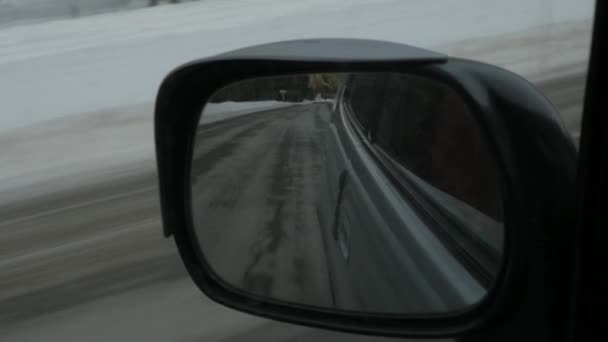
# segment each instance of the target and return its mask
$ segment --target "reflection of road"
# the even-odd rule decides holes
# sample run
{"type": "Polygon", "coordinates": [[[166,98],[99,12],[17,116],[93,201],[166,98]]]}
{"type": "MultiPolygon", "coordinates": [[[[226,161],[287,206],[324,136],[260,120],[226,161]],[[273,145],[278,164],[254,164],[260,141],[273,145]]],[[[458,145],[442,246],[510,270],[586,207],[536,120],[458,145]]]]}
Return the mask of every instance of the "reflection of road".
{"type": "Polygon", "coordinates": [[[482,287],[462,265],[463,261],[450,254],[407,202],[396,193],[386,189],[381,173],[361,170],[367,167],[377,169],[372,160],[353,151],[358,143],[333,131],[343,131],[346,124],[338,124],[330,131],[329,127],[330,104],[309,104],[263,112],[213,125],[200,125],[196,139],[193,167],[193,198],[194,228],[205,253],[206,260],[221,277],[240,289],[296,303],[360,311],[400,313],[441,312],[461,309],[478,301],[485,291],[482,287]],[[339,173],[348,169],[351,175],[343,190],[344,197],[339,206],[333,197],[338,191],[339,173]],[[352,165],[347,167],[347,155],[352,165]]]}
{"type": "Polygon", "coordinates": [[[193,207],[195,228],[210,263],[221,276],[237,286],[264,295],[331,307],[332,301],[324,250],[315,207],[322,163],[319,145],[322,122],[327,120],[328,104],[294,106],[279,110],[267,111],[222,123],[220,127],[200,126],[193,166],[193,207]]]}

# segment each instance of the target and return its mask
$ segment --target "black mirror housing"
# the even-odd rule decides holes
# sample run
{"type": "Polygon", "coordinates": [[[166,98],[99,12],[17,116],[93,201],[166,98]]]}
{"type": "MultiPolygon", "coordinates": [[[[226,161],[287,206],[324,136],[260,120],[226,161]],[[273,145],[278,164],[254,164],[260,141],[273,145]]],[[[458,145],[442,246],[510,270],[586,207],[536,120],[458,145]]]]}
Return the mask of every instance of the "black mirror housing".
{"type": "Polygon", "coordinates": [[[574,216],[572,203],[577,153],[573,141],[565,130],[554,107],[537,89],[519,76],[498,67],[462,59],[452,58],[433,52],[405,45],[365,40],[321,39],[282,42],[246,48],[184,65],[171,72],[164,80],[158,93],[155,111],[155,139],[164,235],[174,237],[181,256],[191,277],[202,291],[214,300],[229,307],[263,317],[312,326],[366,334],[407,337],[452,337],[502,324],[507,321],[551,314],[550,308],[542,307],[543,298],[524,301],[532,287],[547,286],[546,296],[557,296],[562,286],[553,284],[562,259],[563,248],[560,242],[567,240],[574,216]],[[252,296],[229,286],[208,268],[194,242],[190,209],[190,167],[195,131],[205,102],[215,91],[232,82],[257,77],[321,72],[327,73],[382,72],[407,73],[437,80],[455,89],[473,110],[476,119],[504,175],[506,236],[501,270],[491,290],[481,302],[465,311],[439,315],[406,316],[340,312],[287,304],[252,296]]]}

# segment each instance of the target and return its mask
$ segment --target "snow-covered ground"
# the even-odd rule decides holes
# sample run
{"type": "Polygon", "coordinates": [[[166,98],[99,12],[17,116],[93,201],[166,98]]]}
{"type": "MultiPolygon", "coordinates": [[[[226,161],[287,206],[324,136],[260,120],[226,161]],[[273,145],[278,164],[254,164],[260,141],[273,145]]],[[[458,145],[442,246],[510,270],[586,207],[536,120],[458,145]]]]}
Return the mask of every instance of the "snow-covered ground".
{"type": "Polygon", "coordinates": [[[227,102],[215,103],[209,103],[205,105],[200,123],[203,124],[207,124],[218,121],[265,110],[276,109],[295,105],[295,103],[274,101],[245,101],[241,102],[225,101],[227,102]]]}
{"type": "MultiPolygon", "coordinates": [[[[266,0],[207,0],[172,6],[165,6],[4,28],[0,32],[0,101],[3,105],[0,126],[1,131],[62,116],[140,103],[151,103],[164,75],[181,63],[248,45],[286,39],[318,37],[351,37],[380,39],[402,42],[427,48],[437,48],[451,42],[520,31],[553,23],[584,20],[591,16],[594,0],[519,0],[505,1],[467,0],[432,2],[417,0],[315,0],[300,1],[266,0]]],[[[536,68],[540,70],[551,61],[551,56],[538,59],[536,68]]],[[[526,52],[541,55],[542,51],[526,52]]]]}
{"type": "MultiPolygon", "coordinates": [[[[518,0],[495,2],[472,0],[431,2],[420,0],[312,0],[300,1],[268,0],[205,0],[173,6],[166,6],[10,27],[0,29],[0,102],[2,106],[0,117],[0,190],[17,189],[25,185],[71,174],[69,181],[100,176],[111,176],[118,165],[139,161],[153,168],[153,101],[160,82],[167,73],[181,63],[249,45],[287,39],[318,37],[346,37],[380,39],[406,43],[497,64],[533,79],[538,79],[558,69],[568,70],[583,65],[588,53],[590,21],[594,0],[518,0]]],[[[59,182],[49,182],[48,186],[56,186],[59,182]]]]}

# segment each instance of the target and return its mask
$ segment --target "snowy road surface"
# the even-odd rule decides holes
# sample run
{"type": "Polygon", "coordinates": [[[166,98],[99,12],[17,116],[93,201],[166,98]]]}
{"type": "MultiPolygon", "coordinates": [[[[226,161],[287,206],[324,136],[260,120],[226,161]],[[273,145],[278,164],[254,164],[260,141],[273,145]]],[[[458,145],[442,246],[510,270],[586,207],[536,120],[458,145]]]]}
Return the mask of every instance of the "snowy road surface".
{"type": "MultiPolygon", "coordinates": [[[[459,8],[443,8],[418,1],[408,7],[401,1],[377,0],[347,1],[309,1],[287,6],[284,1],[263,0],[271,10],[253,12],[248,0],[224,1],[208,0],[214,10],[204,11],[200,1],[164,11],[153,9],[0,29],[0,99],[3,104],[0,127],[0,203],[0,329],[6,341],[134,341],[248,341],[373,340],[272,322],[241,314],[210,302],[194,288],[183,269],[172,242],[161,237],[152,140],[152,100],[161,77],[180,62],[248,44],[278,39],[329,35],[394,40],[494,63],[522,74],[541,87],[560,110],[568,129],[577,137],[589,42],[591,1],[578,2],[558,1],[551,11],[545,9],[546,1],[502,1],[501,16],[489,18],[480,10],[475,15],[445,16],[459,8]],[[453,21],[441,31],[420,31],[447,19],[453,21]],[[361,16],[361,23],[346,20],[345,16],[361,16]],[[409,21],[417,30],[404,30],[403,25],[409,21]],[[246,16],[233,15],[235,11],[246,11],[246,16]],[[289,26],[293,31],[277,30],[289,26]]],[[[474,10],[481,1],[467,1],[474,10]]]]}
{"type": "Polygon", "coordinates": [[[332,307],[333,300],[323,243],[322,233],[316,213],[320,204],[317,198],[323,172],[322,138],[329,121],[329,103],[310,103],[259,112],[213,124],[203,124],[198,128],[193,160],[192,201],[195,230],[210,264],[225,279],[239,288],[247,288],[263,295],[328,307],[332,307]]]}

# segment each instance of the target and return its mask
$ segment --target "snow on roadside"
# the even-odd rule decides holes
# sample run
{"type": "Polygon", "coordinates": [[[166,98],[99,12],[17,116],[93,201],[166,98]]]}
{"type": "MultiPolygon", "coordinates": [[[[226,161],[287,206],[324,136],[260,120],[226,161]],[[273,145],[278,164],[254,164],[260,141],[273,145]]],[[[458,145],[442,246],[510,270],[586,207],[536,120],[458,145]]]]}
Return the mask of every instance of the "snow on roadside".
{"type": "MultiPolygon", "coordinates": [[[[69,116],[0,133],[0,162],[3,166],[0,171],[0,205],[20,197],[29,197],[67,187],[73,187],[93,181],[101,181],[145,170],[154,169],[153,105],[149,103],[144,105],[123,106],[112,110],[101,110],[89,113],[69,116]]],[[[500,65],[512,70],[519,70],[528,78],[554,77],[561,69],[582,72],[578,67],[584,67],[588,51],[590,23],[580,23],[531,30],[489,39],[477,39],[450,44],[442,48],[462,56],[490,62],[495,61],[500,65]],[[539,55],[533,53],[535,48],[557,56],[550,59],[544,58],[550,72],[542,73],[535,67],[539,55]],[[551,39],[558,34],[559,40],[551,39]]]]}
{"type": "MultiPolygon", "coordinates": [[[[379,39],[405,43],[426,48],[436,49],[458,41],[496,36],[559,23],[587,20],[592,15],[594,0],[517,0],[494,2],[483,0],[468,0],[437,2],[418,0],[315,0],[297,1],[271,0],[208,0],[185,3],[177,6],[165,6],[5,28],[0,31],[0,100],[4,108],[0,120],[0,132],[57,117],[134,104],[152,102],[162,78],[172,69],[185,62],[249,45],[287,39],[334,37],[379,39]]],[[[536,44],[526,44],[532,67],[539,71],[560,56],[548,54],[539,59],[536,44]]],[[[553,41],[559,41],[559,36],[553,36],[553,41]]]]}
{"type": "Polygon", "coordinates": [[[499,65],[536,80],[558,74],[559,70],[583,72],[588,50],[592,1],[554,0],[548,12],[544,1],[517,0],[492,4],[492,10],[483,0],[467,0],[441,5],[420,0],[321,0],[294,2],[278,0],[208,0],[175,6],[170,6],[7,28],[0,31],[0,102],[3,106],[0,121],[0,201],[26,194],[21,188],[30,185],[32,194],[118,176],[122,174],[154,168],[153,115],[152,103],[159,84],[166,73],[180,63],[247,45],[283,39],[336,36],[381,39],[402,42],[499,65]],[[502,16],[487,16],[488,11],[502,16]]]}
{"type": "Polygon", "coordinates": [[[283,108],[295,105],[296,103],[289,102],[269,101],[245,101],[241,102],[225,101],[227,102],[215,103],[209,103],[204,107],[201,119],[200,124],[207,124],[240,116],[266,110],[283,108]]]}

